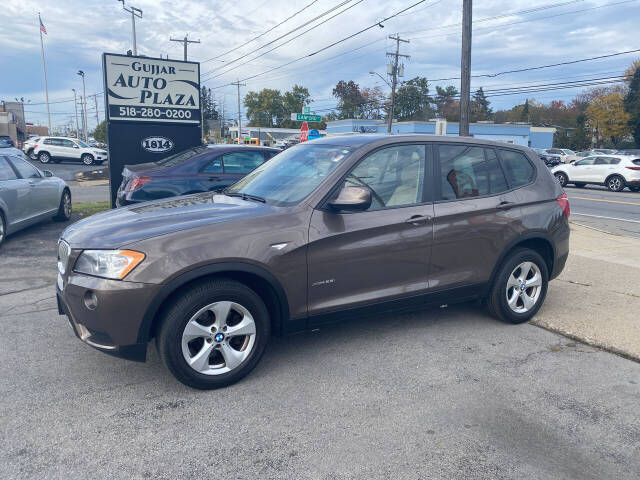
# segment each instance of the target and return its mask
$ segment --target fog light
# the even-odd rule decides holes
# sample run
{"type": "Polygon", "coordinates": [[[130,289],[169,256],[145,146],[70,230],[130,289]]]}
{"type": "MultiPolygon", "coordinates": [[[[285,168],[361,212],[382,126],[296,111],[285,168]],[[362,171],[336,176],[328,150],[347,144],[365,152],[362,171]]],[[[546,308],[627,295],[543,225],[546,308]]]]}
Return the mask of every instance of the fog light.
{"type": "Polygon", "coordinates": [[[91,310],[95,310],[97,308],[98,300],[97,296],[96,296],[95,292],[94,292],[90,290],[85,292],[84,297],[84,303],[87,309],[91,310]]]}

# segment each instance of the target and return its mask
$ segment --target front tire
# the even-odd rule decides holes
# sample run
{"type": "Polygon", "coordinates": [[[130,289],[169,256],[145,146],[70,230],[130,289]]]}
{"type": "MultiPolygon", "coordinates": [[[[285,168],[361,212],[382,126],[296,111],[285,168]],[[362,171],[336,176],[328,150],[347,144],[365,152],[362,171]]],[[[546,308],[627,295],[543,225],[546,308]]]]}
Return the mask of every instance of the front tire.
{"type": "Polygon", "coordinates": [[[568,182],[568,178],[566,174],[562,172],[558,172],[554,174],[554,175],[560,186],[564,188],[567,184],[568,182]]]}
{"type": "Polygon", "coordinates": [[[606,180],[606,185],[609,190],[614,192],[618,192],[622,191],[625,187],[625,182],[624,178],[618,175],[613,175],[606,180]]]}
{"type": "Polygon", "coordinates": [[[264,302],[254,291],[237,281],[225,279],[216,279],[201,282],[184,291],[165,312],[156,341],[159,353],[164,363],[174,376],[185,385],[199,389],[213,389],[231,385],[245,376],[256,366],[263,354],[270,335],[270,317],[264,302]]]}
{"type": "Polygon", "coordinates": [[[49,153],[47,152],[40,152],[38,155],[38,160],[43,164],[47,164],[51,161],[51,157],[49,153]]]}
{"type": "Polygon", "coordinates": [[[69,191],[65,189],[62,194],[57,214],[53,218],[54,221],[67,221],[70,219],[72,211],[71,195],[69,191]]]}
{"type": "Polygon", "coordinates": [[[487,306],[490,314],[503,321],[515,324],[523,323],[531,319],[538,311],[542,305],[546,296],[548,285],[548,269],[545,261],[538,253],[530,249],[518,248],[511,253],[504,261],[495,276],[487,301],[487,306]]]}
{"type": "Polygon", "coordinates": [[[83,164],[88,165],[92,165],[94,162],[94,158],[92,155],[88,154],[84,154],[81,156],[81,160],[83,164]]]}

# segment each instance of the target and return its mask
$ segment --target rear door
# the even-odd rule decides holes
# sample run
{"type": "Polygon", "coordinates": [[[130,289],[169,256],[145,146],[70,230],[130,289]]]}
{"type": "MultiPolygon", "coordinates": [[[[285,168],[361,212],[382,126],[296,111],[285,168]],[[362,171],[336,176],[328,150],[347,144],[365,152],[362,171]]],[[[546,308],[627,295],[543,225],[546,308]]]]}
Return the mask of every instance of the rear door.
{"type": "Polygon", "coordinates": [[[429,281],[431,288],[438,290],[458,289],[457,294],[462,296],[475,294],[489,279],[499,255],[520,229],[520,212],[517,195],[509,186],[495,150],[490,147],[476,145],[440,144],[436,147],[435,171],[436,192],[433,247],[429,281]]]}
{"type": "Polygon", "coordinates": [[[79,160],[81,153],[80,155],[81,150],[79,146],[72,141],[68,139],[60,139],[61,146],[59,148],[62,156],[68,159],[79,160]]]}
{"type": "Polygon", "coordinates": [[[569,181],[573,181],[588,182],[592,181],[593,175],[592,171],[593,165],[598,157],[592,156],[578,161],[573,164],[568,173],[569,177],[569,181]]]}
{"type": "Polygon", "coordinates": [[[38,169],[25,160],[15,157],[9,157],[9,161],[11,162],[22,178],[26,180],[31,191],[30,200],[30,216],[33,217],[47,213],[57,208],[59,200],[58,195],[58,185],[56,181],[42,176],[38,169]]]}
{"type": "Polygon", "coordinates": [[[597,157],[594,162],[592,166],[589,167],[589,178],[591,182],[600,183],[604,183],[605,178],[608,176],[609,172],[613,170],[613,165],[611,165],[611,160],[616,160],[611,157],[597,157]]]}

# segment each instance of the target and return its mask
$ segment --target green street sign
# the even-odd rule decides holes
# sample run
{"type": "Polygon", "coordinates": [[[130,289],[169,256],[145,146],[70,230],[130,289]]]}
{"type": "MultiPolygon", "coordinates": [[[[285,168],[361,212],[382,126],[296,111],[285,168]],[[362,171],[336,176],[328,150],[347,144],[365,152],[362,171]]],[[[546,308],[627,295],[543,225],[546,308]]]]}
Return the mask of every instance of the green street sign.
{"type": "Polygon", "coordinates": [[[308,106],[304,106],[303,108],[303,112],[301,113],[306,114],[310,114],[310,107],[308,106]]]}
{"type": "Polygon", "coordinates": [[[292,113],[291,116],[291,120],[298,121],[316,122],[320,122],[323,118],[319,115],[317,115],[298,113],[292,113]]]}

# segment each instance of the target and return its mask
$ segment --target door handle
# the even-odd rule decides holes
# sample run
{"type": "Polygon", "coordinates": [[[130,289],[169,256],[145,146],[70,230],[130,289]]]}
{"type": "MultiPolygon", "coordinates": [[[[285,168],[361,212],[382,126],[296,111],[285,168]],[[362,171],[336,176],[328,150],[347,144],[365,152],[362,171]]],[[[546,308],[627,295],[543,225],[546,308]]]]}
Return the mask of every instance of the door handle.
{"type": "Polygon", "coordinates": [[[415,225],[425,224],[432,219],[432,217],[428,215],[415,215],[404,221],[406,222],[404,223],[415,225]]]}
{"type": "Polygon", "coordinates": [[[505,209],[511,208],[517,204],[515,202],[503,201],[502,201],[498,204],[498,208],[505,209]]]}
{"type": "Polygon", "coordinates": [[[208,177],[208,181],[220,181],[220,177],[214,176],[210,177],[208,177]]]}
{"type": "Polygon", "coordinates": [[[30,181],[28,182],[31,187],[35,187],[35,185],[36,185],[34,181],[30,181]]]}

